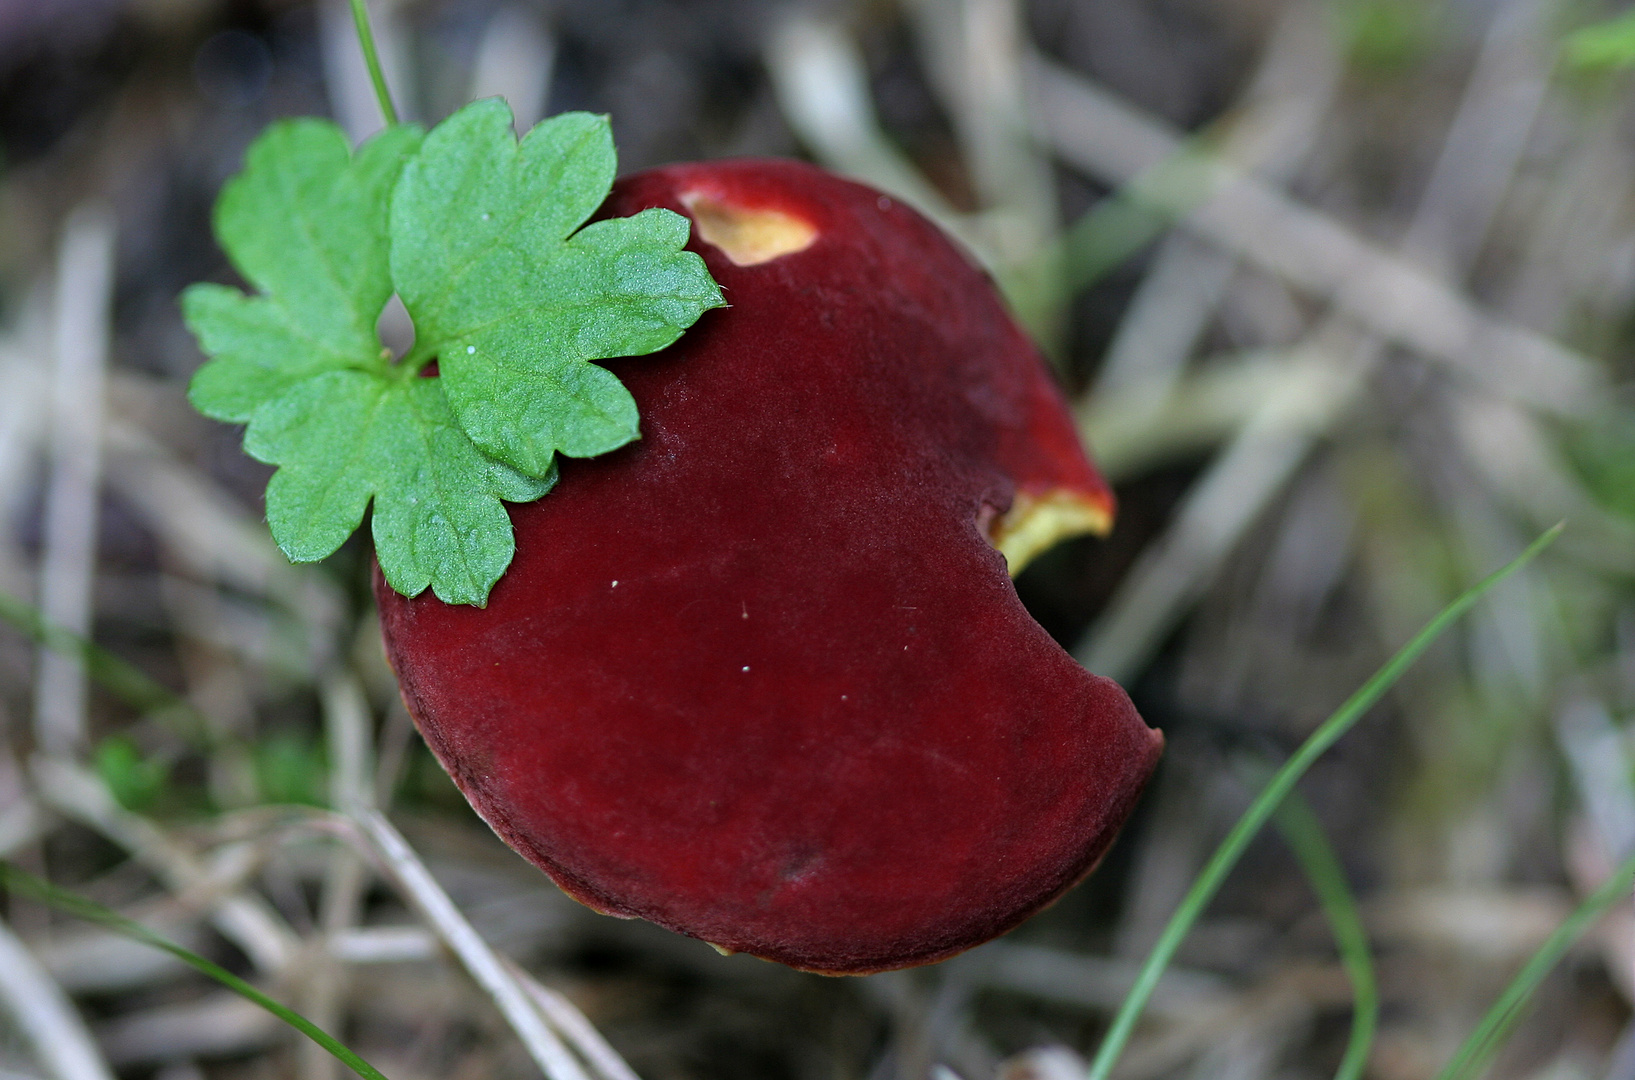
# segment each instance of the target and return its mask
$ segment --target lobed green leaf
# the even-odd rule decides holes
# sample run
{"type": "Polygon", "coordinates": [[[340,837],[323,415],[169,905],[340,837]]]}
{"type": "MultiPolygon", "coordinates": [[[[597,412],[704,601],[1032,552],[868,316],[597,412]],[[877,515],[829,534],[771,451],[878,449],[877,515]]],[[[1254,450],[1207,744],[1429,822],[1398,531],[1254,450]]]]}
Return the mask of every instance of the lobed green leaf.
{"type": "Polygon", "coordinates": [[[294,561],[316,561],[336,551],[371,512],[377,559],[390,586],[411,597],[429,588],[445,602],[481,604],[515,552],[504,502],[537,500],[556,482],[555,454],[592,457],[638,436],[636,403],[613,375],[590,361],[663,349],[722,298],[699,257],[685,250],[688,221],[662,209],[585,226],[609,190],[617,163],[607,118],[572,112],[546,121],[517,143],[508,106],[496,98],[464,108],[429,133],[395,126],[352,153],[340,129],[324,120],[275,123],[248,151],[245,170],[226,186],[216,211],[216,234],[256,296],[218,285],[195,285],[183,296],[184,317],[210,358],[188,391],[195,406],[213,418],[246,424],[245,449],[278,469],[267,488],[267,519],[279,547],[294,561]],[[395,289],[415,322],[416,346],[400,363],[381,347],[375,324],[395,289]],[[435,358],[439,377],[416,377],[435,358]]]}
{"type": "Polygon", "coordinates": [[[277,543],[293,561],[317,561],[334,552],[358,527],[372,499],[376,555],[388,583],[403,595],[416,596],[428,587],[444,602],[481,605],[513,556],[513,535],[501,499],[530,502],[548,491],[556,477],[529,478],[482,454],[456,425],[436,379],[404,379],[356,371],[332,371],[307,380],[254,415],[246,435],[245,448],[254,458],[281,466],[267,487],[267,517],[277,543]]]}
{"type": "Polygon", "coordinates": [[[660,209],[580,228],[605,197],[616,166],[607,118],[572,112],[544,121],[517,144],[508,106],[492,98],[461,109],[431,133],[397,185],[391,212],[391,268],[399,292],[416,323],[418,356],[436,356],[447,397],[463,429],[486,452],[529,475],[543,476],[557,453],[584,458],[614,449],[638,437],[636,405],[616,379],[588,361],[654,352],[674,342],[706,309],[723,304],[699,256],[683,250],[689,232],[685,218],[660,209]]]}

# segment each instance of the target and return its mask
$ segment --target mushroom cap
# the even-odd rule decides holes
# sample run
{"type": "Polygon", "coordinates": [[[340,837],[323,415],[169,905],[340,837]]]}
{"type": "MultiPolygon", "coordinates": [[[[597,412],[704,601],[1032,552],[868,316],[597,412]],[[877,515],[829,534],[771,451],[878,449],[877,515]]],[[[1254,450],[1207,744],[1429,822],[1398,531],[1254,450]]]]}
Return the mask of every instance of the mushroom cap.
{"type": "Polygon", "coordinates": [[[1084,876],[1108,848],[1156,763],[1162,742],[1115,683],[1086,672],[1030,617],[1017,596],[998,545],[1023,535],[1017,552],[1110,523],[1112,496],[1081,451],[1070,416],[1042,360],[1005,312],[987,277],[923,217],[875,191],[798,162],[742,160],[665,167],[620,180],[601,213],[612,217],[658,206],[694,217],[693,240],[728,300],[663,353],[607,362],[637,399],[642,439],[596,460],[562,461],[559,485],[540,502],[510,506],[518,553],[483,610],[397,595],[375,576],[386,646],[409,709],[433,751],[494,831],[580,901],[607,914],[646,919],[719,946],[821,973],[866,973],[943,959],[1013,928],[1084,876]]]}

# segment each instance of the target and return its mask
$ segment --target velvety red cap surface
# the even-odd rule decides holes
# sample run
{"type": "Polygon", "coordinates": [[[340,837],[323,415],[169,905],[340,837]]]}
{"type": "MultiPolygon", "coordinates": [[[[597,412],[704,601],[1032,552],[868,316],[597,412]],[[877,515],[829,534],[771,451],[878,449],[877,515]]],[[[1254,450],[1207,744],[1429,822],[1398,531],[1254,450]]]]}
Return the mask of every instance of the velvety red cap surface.
{"type": "Polygon", "coordinates": [[[1155,764],[1161,743],[1115,684],[1087,673],[1028,616],[984,530],[1022,494],[1062,492],[1111,513],[1111,497],[1079,448],[1069,416],[1038,355],[1007,317],[985,276],[920,216],[871,190],[792,161],[733,161],[665,168],[620,180],[603,213],[624,216],[648,207],[781,216],[810,232],[799,249],[741,266],[694,230],[693,241],[732,306],[709,312],[672,349],[610,364],[641,407],[642,440],[601,459],[562,462],[559,486],[540,502],[510,507],[518,554],[483,610],[402,597],[376,581],[388,651],[421,732],[474,806],[502,837],[581,901],[610,914],[640,917],[724,947],[820,972],[861,973],[941,959],[1010,929],[1080,879],[1106,850],[1155,764]]]}

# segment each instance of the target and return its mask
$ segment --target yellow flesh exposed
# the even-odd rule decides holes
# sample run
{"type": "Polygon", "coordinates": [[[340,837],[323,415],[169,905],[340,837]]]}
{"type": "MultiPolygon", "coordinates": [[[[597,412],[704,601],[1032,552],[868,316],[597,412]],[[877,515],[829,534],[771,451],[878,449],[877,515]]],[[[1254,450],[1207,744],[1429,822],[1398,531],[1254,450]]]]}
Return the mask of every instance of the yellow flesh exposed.
{"type": "Polygon", "coordinates": [[[1009,511],[993,522],[989,532],[990,543],[1005,557],[1010,574],[1014,578],[1034,558],[1059,542],[1075,536],[1088,534],[1104,535],[1111,529],[1112,519],[1105,504],[1066,489],[1054,489],[1037,495],[1018,493],[1009,511]]]}
{"type": "Polygon", "coordinates": [[[684,194],[681,200],[693,217],[700,236],[707,242],[720,249],[737,266],[752,266],[803,250],[817,238],[817,228],[800,218],[774,210],[743,208],[719,201],[699,192],[684,194]]]}

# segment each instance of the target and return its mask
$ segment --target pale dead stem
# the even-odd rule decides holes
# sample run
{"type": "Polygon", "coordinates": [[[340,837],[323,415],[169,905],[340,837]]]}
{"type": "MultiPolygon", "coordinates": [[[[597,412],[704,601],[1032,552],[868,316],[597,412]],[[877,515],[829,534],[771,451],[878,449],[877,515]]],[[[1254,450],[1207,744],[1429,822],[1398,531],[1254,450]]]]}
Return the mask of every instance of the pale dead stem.
{"type": "Polygon", "coordinates": [[[1119,186],[1134,184],[1141,197],[1176,212],[1184,226],[1298,289],[1319,294],[1377,334],[1440,363],[1494,392],[1544,409],[1569,413],[1591,405],[1603,379],[1587,359],[1565,347],[1481,310],[1435,274],[1360,237],[1355,231],[1219,160],[1194,151],[1183,159],[1180,136],[1072,73],[1035,58],[1028,71],[1043,134],[1069,164],[1119,186]],[[1142,178],[1169,162],[1171,171],[1160,187],[1142,190],[1142,178]]]}
{"type": "MultiPolygon", "coordinates": [[[[40,573],[40,607],[48,619],[84,635],[90,625],[100,487],[103,386],[107,366],[115,233],[111,211],[102,205],[85,205],[70,214],[59,247],[55,286],[49,419],[50,470],[45,494],[44,539],[40,573]]],[[[0,923],[0,999],[38,1057],[57,1080],[111,1080],[112,1074],[69,999],[4,923],[0,923]]],[[[78,659],[41,649],[38,659],[34,692],[36,743],[62,754],[82,749],[86,735],[86,675],[78,659]]],[[[45,826],[33,800],[14,789],[4,806],[0,841],[13,848],[41,835],[45,826]]],[[[9,773],[15,767],[7,748],[5,764],[9,773]]]]}
{"type": "MultiPolygon", "coordinates": [[[[344,845],[335,845],[328,856],[320,895],[318,925],[323,948],[312,949],[313,967],[302,994],[307,1017],[327,1031],[339,1030],[346,988],[346,971],[327,944],[354,927],[362,914],[362,902],[367,882],[366,867],[355,851],[344,845]]],[[[320,686],[330,760],[330,804],[345,811],[372,805],[368,702],[357,680],[346,674],[331,673],[320,686]]],[[[345,1075],[339,1063],[314,1043],[301,1047],[300,1071],[305,1080],[324,1080],[345,1075]]]]}
{"type": "MultiPolygon", "coordinates": [[[[1170,404],[1192,353],[1223,301],[1239,265],[1235,254],[1177,229],[1164,238],[1116,330],[1086,401],[1106,406],[1084,418],[1085,430],[1094,434],[1097,465],[1110,475],[1119,469],[1118,448],[1131,445],[1144,450],[1153,432],[1171,432],[1170,404]]],[[[1294,178],[1335,98],[1343,68],[1327,13],[1311,4],[1291,3],[1284,7],[1243,101],[1230,113],[1218,151],[1223,160],[1268,182],[1282,183],[1294,178]]],[[[1253,407],[1246,401],[1235,421],[1240,425],[1253,407]]]]}
{"type": "Polygon", "coordinates": [[[391,879],[478,984],[491,997],[536,1062],[551,1080],[589,1080],[588,1074],[569,1051],[492,948],[478,934],[439,885],[401,834],[375,809],[361,809],[353,818],[391,879]]]}
{"type": "MultiPolygon", "coordinates": [[[[109,208],[85,205],[70,215],[60,246],[55,301],[54,372],[51,390],[50,469],[44,508],[44,547],[41,561],[39,607],[48,620],[84,637],[91,623],[91,582],[94,576],[102,452],[103,390],[107,360],[113,271],[114,223],[109,208]]],[[[79,658],[41,649],[34,692],[36,742],[42,748],[54,754],[69,754],[81,749],[86,737],[86,686],[79,658]]]]}
{"type": "MultiPolygon", "coordinates": [[[[356,853],[338,847],[326,870],[319,915],[320,937],[305,944],[260,897],[239,888],[267,857],[267,842],[223,844],[204,859],[159,826],[118,806],[99,778],[69,761],[41,756],[33,765],[36,792],[49,806],[115,841],[156,873],[186,905],[212,909],[212,921],[266,973],[290,978],[293,959],[303,957],[302,1003],[326,1029],[335,1027],[344,999],[344,975],[315,952],[336,959],[400,960],[426,958],[425,938],[404,931],[356,928],[365,877],[356,853]]],[[[629,1080],[634,1074],[570,1002],[553,991],[518,980],[472,929],[403,839],[374,808],[367,705],[353,676],[333,673],[321,681],[329,725],[335,805],[352,808],[357,828],[326,828],[357,845],[384,870],[498,1006],[551,1080],[591,1080],[554,1026],[601,1080],[629,1080]]],[[[308,630],[313,664],[324,667],[339,623],[339,599],[314,576],[294,571],[276,555],[260,530],[237,507],[122,416],[110,426],[110,442],[118,447],[115,482],[144,512],[169,550],[198,575],[227,583],[292,607],[308,630]]],[[[334,1075],[328,1057],[302,1051],[302,1072],[311,1080],[334,1075]]],[[[134,379],[120,383],[121,399],[140,411],[152,392],[134,379]]],[[[35,825],[37,813],[18,808],[18,828],[35,825]]],[[[261,824],[284,825],[303,818],[284,814],[261,824]]]]}
{"type": "MultiPolygon", "coordinates": [[[[500,957],[478,934],[405,839],[375,805],[374,770],[370,761],[370,713],[361,687],[350,673],[327,677],[323,686],[324,712],[335,769],[331,794],[335,805],[354,827],[345,831],[365,842],[369,854],[476,982],[488,994],[550,1080],[593,1080],[581,1063],[588,1064],[600,1080],[635,1080],[635,1074],[569,1001],[523,975],[515,965],[500,957]],[[577,1059],[564,1042],[564,1036],[581,1057],[577,1059]]],[[[337,930],[351,922],[337,919],[337,930]]],[[[331,873],[342,872],[332,862],[331,873]]]]}
{"type": "Polygon", "coordinates": [[[36,1057],[56,1080],[112,1080],[112,1075],[79,1015],[58,985],[43,971],[30,953],[4,923],[0,921],[0,1001],[31,1046],[36,1057]]]}
{"type": "Polygon", "coordinates": [[[573,1047],[603,1080],[639,1080],[636,1073],[606,1041],[579,1009],[561,993],[545,986],[507,958],[503,964],[530,997],[549,1023],[556,1027],[573,1047]]]}
{"type": "Polygon", "coordinates": [[[916,208],[966,244],[989,266],[994,263],[994,255],[985,248],[979,229],[946,201],[881,130],[870,95],[865,65],[854,43],[830,24],[795,17],[769,39],[766,63],[783,113],[804,143],[831,169],[860,180],[916,208]]]}
{"type": "MultiPolygon", "coordinates": [[[[260,897],[237,890],[260,865],[279,834],[315,830],[349,842],[393,883],[498,1007],[550,1080],[633,1080],[635,1074],[567,999],[522,975],[481,939],[398,831],[374,808],[358,805],[349,816],[314,811],[257,816],[264,834],[259,840],[231,840],[199,856],[154,824],[115,805],[98,778],[72,764],[43,758],[34,761],[35,784],[55,809],[121,844],[170,886],[184,907],[213,910],[216,926],[269,974],[294,978],[290,962],[293,957],[380,962],[427,959],[431,954],[424,935],[401,928],[368,929],[351,926],[356,911],[331,916],[316,940],[304,945],[260,897]]],[[[306,999],[328,1007],[331,1025],[338,1018],[343,986],[336,974],[321,969],[319,989],[305,988],[306,999]]],[[[331,710],[351,710],[362,701],[344,680],[330,685],[327,696],[331,710]]],[[[329,872],[357,862],[355,851],[344,847],[329,872]]],[[[340,773],[359,775],[342,765],[340,773]]]]}

